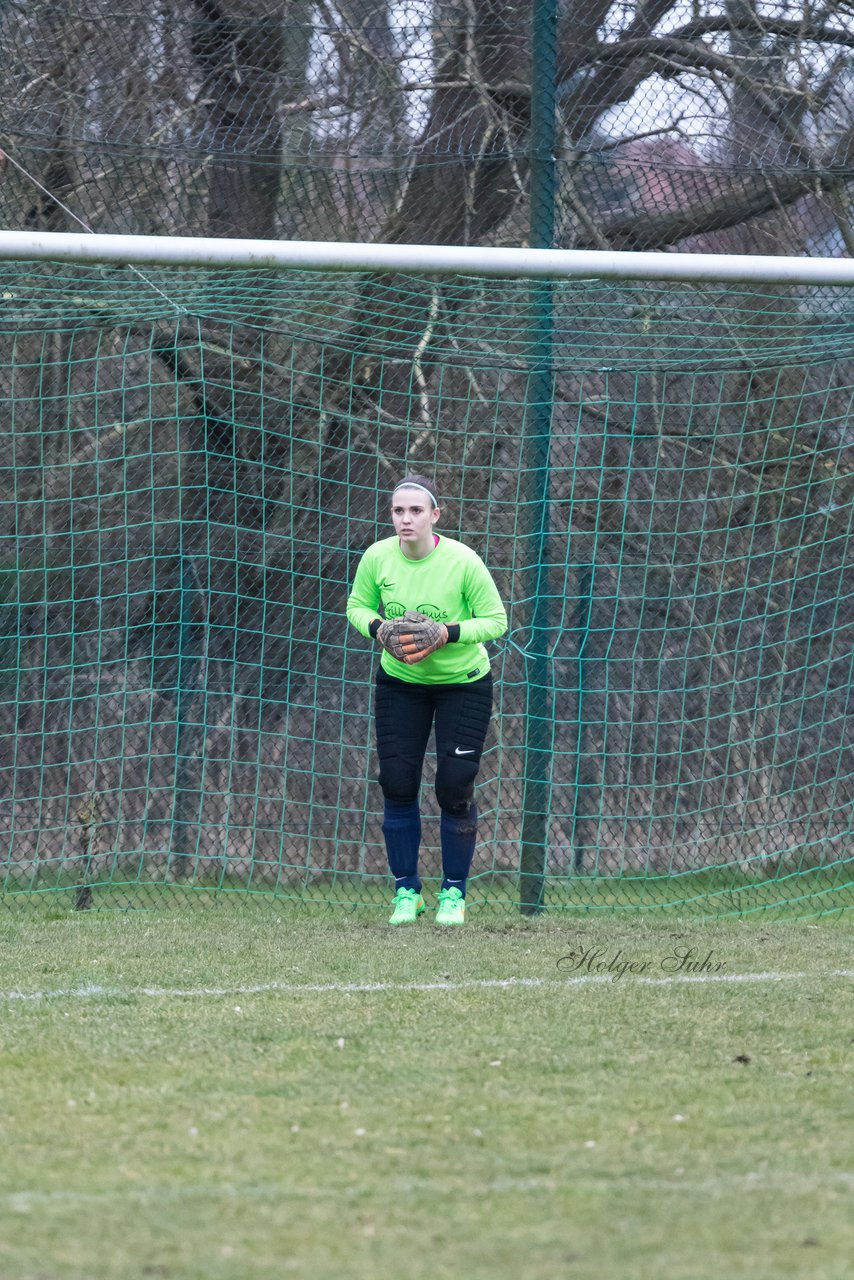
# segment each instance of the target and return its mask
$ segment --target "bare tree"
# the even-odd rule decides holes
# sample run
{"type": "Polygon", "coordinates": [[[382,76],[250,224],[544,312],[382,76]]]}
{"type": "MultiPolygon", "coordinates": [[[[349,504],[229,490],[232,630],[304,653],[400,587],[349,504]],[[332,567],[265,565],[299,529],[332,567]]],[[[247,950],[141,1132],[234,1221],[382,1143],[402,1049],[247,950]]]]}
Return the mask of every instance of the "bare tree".
{"type": "MultiPolygon", "coordinates": [[[[27,817],[22,857],[65,850],[91,867],[111,849],[166,849],[175,823],[188,839],[178,851],[232,870],[250,857],[273,878],[306,855],[365,870],[364,837],[338,824],[365,807],[364,654],[329,642],[324,620],[340,615],[355,557],[376,529],[378,494],[406,466],[438,467],[451,500],[471,500],[466,533],[488,546],[508,598],[518,598],[525,557],[517,533],[528,382],[525,291],[497,294],[467,283],[369,278],[307,288],[255,276],[239,296],[222,282],[116,277],[113,303],[102,277],[79,272],[73,283],[10,279],[2,386],[17,408],[6,428],[20,473],[15,522],[0,532],[19,584],[14,627],[43,684],[17,712],[3,710],[27,817]]],[[[554,630],[558,731],[551,834],[556,849],[595,845],[602,867],[689,865],[754,856],[766,830],[775,849],[826,857],[850,791],[845,694],[850,658],[838,605],[851,547],[850,360],[805,360],[819,303],[799,295],[749,305],[722,290],[627,290],[585,299],[566,290],[557,299],[550,533],[562,561],[554,630]],[[698,313],[718,364],[707,369],[692,350],[677,367],[673,335],[694,335],[698,313]],[[767,332],[775,323],[795,355],[786,364],[767,332]]],[[[8,75],[0,117],[0,193],[7,225],[251,236],[350,237],[420,243],[520,243],[527,235],[532,92],[530,9],[507,0],[443,0],[409,7],[411,32],[385,0],[165,0],[121,19],[104,0],[21,0],[0,15],[8,75]]],[[[854,157],[851,6],[698,0],[688,21],[676,0],[564,0],[559,31],[559,243],[572,247],[802,250],[829,240],[851,252],[849,197],[854,157]]],[[[515,843],[524,656],[508,647],[501,809],[507,848],[515,843]]]]}
{"type": "MultiPolygon", "coordinates": [[[[29,0],[4,13],[0,30],[11,70],[0,120],[8,151],[78,215],[100,229],[210,230],[215,234],[319,234],[431,242],[516,242],[525,236],[530,105],[538,69],[530,67],[530,9],[506,0],[456,0],[408,9],[413,31],[398,30],[387,0],[283,4],[281,0],[188,0],[150,7],[134,21],[118,20],[103,0],[29,0]]],[[[724,12],[707,0],[680,26],[676,0],[644,0],[630,12],[615,0],[568,0],[562,5],[558,55],[561,136],[560,179],[566,243],[661,248],[690,236],[740,226],[798,202],[805,194],[824,194],[841,228],[847,226],[846,185],[854,144],[850,96],[845,90],[854,37],[844,6],[817,7],[800,0],[772,8],[757,0],[732,0],[724,12]],[[693,164],[675,164],[656,138],[692,150],[693,164]],[[653,193],[674,177],[682,184],[670,208],[653,193]]],[[[18,225],[37,204],[37,188],[20,189],[6,180],[7,221],[18,225]]]]}

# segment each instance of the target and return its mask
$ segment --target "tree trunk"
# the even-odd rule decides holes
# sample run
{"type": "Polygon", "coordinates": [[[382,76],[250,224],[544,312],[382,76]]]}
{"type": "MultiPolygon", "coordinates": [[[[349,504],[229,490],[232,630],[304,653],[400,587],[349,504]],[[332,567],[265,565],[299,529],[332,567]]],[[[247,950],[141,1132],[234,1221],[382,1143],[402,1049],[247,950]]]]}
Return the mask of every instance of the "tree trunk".
{"type": "Polygon", "coordinates": [[[196,0],[199,19],[193,35],[193,52],[204,79],[200,97],[208,103],[208,144],[211,156],[208,196],[208,225],[211,236],[275,237],[281,158],[281,129],[276,108],[285,56],[284,9],[260,15],[233,15],[233,6],[213,0],[196,0]]]}

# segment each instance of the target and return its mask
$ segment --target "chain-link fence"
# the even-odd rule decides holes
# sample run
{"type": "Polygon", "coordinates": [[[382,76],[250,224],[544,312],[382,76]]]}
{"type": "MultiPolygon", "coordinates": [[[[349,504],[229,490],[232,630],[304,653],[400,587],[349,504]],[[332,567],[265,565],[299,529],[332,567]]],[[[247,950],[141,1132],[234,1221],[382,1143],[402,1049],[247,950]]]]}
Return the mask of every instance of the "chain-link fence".
{"type": "Polygon", "coordinates": [[[556,105],[554,243],[560,246],[659,249],[669,247],[833,253],[851,249],[850,183],[854,161],[854,8],[847,2],[816,6],[806,0],[604,0],[400,0],[288,0],[179,0],[137,7],[108,0],[19,0],[0,9],[0,36],[5,72],[0,138],[9,158],[0,189],[3,224],[61,229],[80,218],[95,230],[430,243],[520,243],[529,235],[531,163],[550,124],[552,99],[556,105]]]}
{"type": "MultiPolygon", "coordinates": [[[[85,906],[95,884],[185,884],[314,892],[349,901],[375,896],[383,876],[369,742],[369,657],[354,636],[332,638],[356,555],[383,527],[386,487],[402,467],[433,468],[450,503],[445,525],[482,549],[509,599],[515,628],[499,655],[503,707],[484,766],[479,874],[492,897],[558,904],[701,900],[733,906],[798,897],[807,874],[834,907],[846,890],[851,821],[851,295],[846,290],[574,286],[539,294],[522,285],[405,278],[245,277],[29,266],[3,269],[5,492],[1,510],[5,888],[75,885],[85,906]],[[518,862],[535,760],[549,806],[533,864],[518,862]],[[531,755],[531,689],[541,690],[548,732],[531,755]]],[[[854,8],[780,3],[511,3],[507,0],[173,3],[136,8],[99,0],[23,1],[0,8],[6,82],[0,113],[0,219],[13,228],[402,242],[843,254],[852,250],[854,8]]]]}
{"type": "MultiPolygon", "coordinates": [[[[552,413],[544,462],[529,435],[541,372],[530,352],[538,292],[522,281],[126,269],[26,264],[5,266],[2,379],[14,427],[4,480],[2,769],[7,891],[74,886],[88,903],[93,886],[188,885],[369,901],[384,893],[385,875],[371,721],[372,647],[345,624],[344,605],[359,554],[387,529],[391,487],[408,468],[438,477],[445,531],[482,552],[510,609],[510,634],[493,649],[501,696],[479,786],[481,837],[474,870],[481,900],[555,906],[702,900],[734,909],[801,898],[837,908],[847,892],[854,776],[850,705],[852,665],[852,317],[813,314],[809,290],[580,283],[552,285],[552,413]]],[[[425,872],[438,858],[430,769],[425,780],[425,872]]]]}

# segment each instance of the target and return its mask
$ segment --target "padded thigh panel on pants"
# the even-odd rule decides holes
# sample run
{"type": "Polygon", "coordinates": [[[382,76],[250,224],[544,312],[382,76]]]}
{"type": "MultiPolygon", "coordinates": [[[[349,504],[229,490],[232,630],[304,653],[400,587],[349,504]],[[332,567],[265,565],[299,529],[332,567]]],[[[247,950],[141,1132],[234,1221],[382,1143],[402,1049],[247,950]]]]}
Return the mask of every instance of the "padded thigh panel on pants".
{"type": "Polygon", "coordinates": [[[492,680],[487,678],[469,686],[444,686],[438,696],[435,721],[437,753],[440,760],[446,755],[475,761],[479,764],[492,712],[492,680]]]}
{"type": "Polygon", "coordinates": [[[436,712],[437,769],[436,782],[437,798],[442,809],[455,816],[465,816],[473,796],[474,787],[492,711],[492,681],[488,678],[469,686],[446,687],[440,696],[436,712]]]}
{"type": "Polygon", "coordinates": [[[433,717],[433,710],[429,696],[418,687],[400,688],[401,682],[378,680],[376,688],[376,731],[379,762],[379,782],[385,798],[403,801],[416,799],[420,786],[424,757],[433,717]]]}
{"type": "Polygon", "coordinates": [[[410,801],[417,799],[420,786],[422,769],[420,764],[415,764],[397,757],[391,757],[385,760],[381,759],[378,780],[384,797],[389,800],[410,801]]]}

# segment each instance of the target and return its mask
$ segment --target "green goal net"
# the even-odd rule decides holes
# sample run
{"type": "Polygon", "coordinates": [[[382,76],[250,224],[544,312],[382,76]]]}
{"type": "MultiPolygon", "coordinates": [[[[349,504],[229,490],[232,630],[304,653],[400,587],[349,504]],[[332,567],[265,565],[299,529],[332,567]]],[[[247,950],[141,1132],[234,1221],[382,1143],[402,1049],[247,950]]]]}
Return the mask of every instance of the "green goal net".
{"type": "MultiPolygon", "coordinates": [[[[0,500],[0,876],[4,900],[63,894],[80,907],[232,893],[377,907],[389,897],[371,721],[376,653],[344,620],[344,603],[360,553],[387,533],[390,488],[406,469],[435,475],[442,499],[441,531],[470,543],[486,560],[508,605],[509,633],[491,647],[498,700],[477,789],[480,825],[470,901],[497,910],[694,909],[708,913],[784,909],[806,916],[841,910],[852,902],[854,583],[854,291],[831,287],[495,280],[468,277],[0,262],[0,382],[5,403],[0,500]]],[[[429,752],[422,794],[425,876],[439,873],[439,827],[429,752]]]]}

